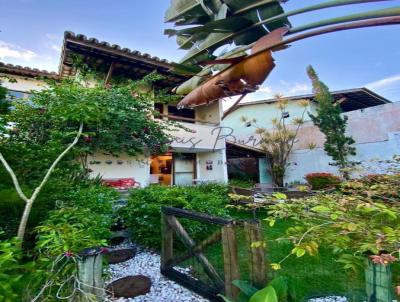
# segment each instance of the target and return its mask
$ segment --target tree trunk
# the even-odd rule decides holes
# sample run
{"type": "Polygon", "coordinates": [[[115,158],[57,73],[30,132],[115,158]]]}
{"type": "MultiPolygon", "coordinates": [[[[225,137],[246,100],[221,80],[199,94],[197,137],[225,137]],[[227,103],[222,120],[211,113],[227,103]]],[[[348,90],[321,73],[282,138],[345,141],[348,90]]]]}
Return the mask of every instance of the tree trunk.
{"type": "Polygon", "coordinates": [[[28,220],[31,210],[34,200],[30,199],[26,202],[23,214],[21,218],[18,230],[17,236],[21,241],[22,243],[25,233],[25,232],[27,225],[28,220]]]}
{"type": "Polygon", "coordinates": [[[17,177],[14,172],[0,152],[0,160],[3,165],[11,177],[16,190],[21,199],[25,201],[26,204],[24,210],[19,226],[17,236],[21,243],[23,241],[30,213],[34,202],[51,175],[57,165],[66,154],[78,143],[79,139],[82,134],[83,130],[83,123],[81,123],[77,134],[74,140],[56,159],[52,164],[48,170],[45,176],[38,187],[34,191],[31,197],[29,198],[24,194],[18,181],[17,177]]]}

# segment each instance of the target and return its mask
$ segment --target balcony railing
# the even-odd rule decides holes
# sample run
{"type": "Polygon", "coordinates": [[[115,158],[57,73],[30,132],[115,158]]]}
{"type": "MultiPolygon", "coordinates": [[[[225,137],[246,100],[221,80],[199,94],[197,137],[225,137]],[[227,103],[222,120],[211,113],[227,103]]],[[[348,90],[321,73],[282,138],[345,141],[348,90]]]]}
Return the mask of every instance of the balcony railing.
{"type": "Polygon", "coordinates": [[[197,119],[185,117],[180,116],[163,114],[159,114],[158,117],[167,118],[165,119],[176,121],[189,123],[196,124],[202,124],[212,126],[219,126],[219,123],[212,122],[200,119],[197,119]]]}

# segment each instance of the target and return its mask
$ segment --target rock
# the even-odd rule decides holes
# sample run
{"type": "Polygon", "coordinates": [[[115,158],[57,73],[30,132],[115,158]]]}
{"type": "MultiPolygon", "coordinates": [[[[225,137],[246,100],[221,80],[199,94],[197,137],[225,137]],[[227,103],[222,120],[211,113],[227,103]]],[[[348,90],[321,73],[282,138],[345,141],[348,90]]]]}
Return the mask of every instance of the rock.
{"type": "Polygon", "coordinates": [[[151,281],[148,277],[141,275],[135,276],[130,276],[119,279],[109,284],[106,289],[108,293],[115,297],[132,298],[142,295],[145,295],[150,292],[151,285],[151,281]]]}
{"type": "Polygon", "coordinates": [[[110,244],[114,246],[122,244],[126,239],[125,237],[121,236],[116,236],[114,237],[113,237],[109,240],[110,244]]]}
{"type": "MultiPolygon", "coordinates": [[[[149,277],[151,279],[152,285],[149,293],[133,298],[119,298],[117,300],[109,295],[106,299],[107,302],[208,302],[210,301],[196,294],[160,274],[160,255],[136,245],[129,241],[127,241],[117,247],[120,249],[134,248],[137,252],[135,257],[125,262],[109,265],[108,270],[110,279],[106,282],[109,284],[113,281],[127,276],[142,275],[149,277]]],[[[193,270],[189,268],[181,268],[175,267],[180,271],[185,271],[188,275],[193,270]]]]}
{"type": "Polygon", "coordinates": [[[114,264],[124,262],[132,258],[136,255],[136,250],[132,248],[130,249],[126,249],[112,250],[107,253],[106,256],[107,259],[109,264],[114,264]]]}

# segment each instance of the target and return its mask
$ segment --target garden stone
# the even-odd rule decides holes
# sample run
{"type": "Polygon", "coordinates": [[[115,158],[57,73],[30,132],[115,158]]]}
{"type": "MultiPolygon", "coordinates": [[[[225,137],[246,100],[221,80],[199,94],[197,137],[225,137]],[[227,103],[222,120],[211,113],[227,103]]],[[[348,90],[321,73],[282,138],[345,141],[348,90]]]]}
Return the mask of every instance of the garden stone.
{"type": "Polygon", "coordinates": [[[128,249],[126,249],[112,250],[107,253],[106,256],[109,264],[114,264],[124,262],[132,258],[136,255],[136,250],[132,248],[128,249]]]}
{"type": "Polygon", "coordinates": [[[141,275],[135,276],[130,276],[119,279],[111,283],[107,287],[107,292],[114,296],[114,297],[133,298],[141,295],[145,295],[150,292],[151,285],[151,281],[148,277],[141,275]]]}

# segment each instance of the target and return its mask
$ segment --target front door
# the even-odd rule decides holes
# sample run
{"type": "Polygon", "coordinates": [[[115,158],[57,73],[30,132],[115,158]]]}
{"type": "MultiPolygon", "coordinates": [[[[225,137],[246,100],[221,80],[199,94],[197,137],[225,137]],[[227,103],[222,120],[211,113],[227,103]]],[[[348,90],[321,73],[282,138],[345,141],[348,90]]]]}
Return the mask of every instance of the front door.
{"type": "Polygon", "coordinates": [[[175,185],[189,185],[193,184],[193,179],[195,179],[195,154],[189,153],[174,153],[174,162],[173,177],[175,185]]]}

